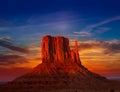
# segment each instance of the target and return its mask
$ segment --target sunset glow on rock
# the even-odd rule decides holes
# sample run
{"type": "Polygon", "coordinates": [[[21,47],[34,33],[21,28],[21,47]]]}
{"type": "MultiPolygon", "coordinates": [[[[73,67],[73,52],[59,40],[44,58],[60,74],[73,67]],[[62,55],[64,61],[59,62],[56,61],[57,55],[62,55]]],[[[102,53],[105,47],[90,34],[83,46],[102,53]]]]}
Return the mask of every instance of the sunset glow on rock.
{"type": "MultiPolygon", "coordinates": [[[[57,89],[76,89],[85,90],[86,88],[92,90],[101,90],[101,91],[109,89],[110,90],[109,86],[111,86],[112,82],[104,77],[101,76],[90,71],[82,65],[79,57],[78,48],[78,44],[75,40],[75,49],[71,50],[71,49],[69,46],[69,39],[61,36],[54,37],[50,36],[44,36],[42,40],[42,63],[37,66],[23,76],[19,77],[12,81],[1,87],[1,91],[11,92],[9,91],[26,92],[29,88],[29,92],[33,92],[33,90],[41,91],[57,89]],[[99,87],[97,86],[98,84],[99,86],[99,87]],[[35,84],[32,84],[33,83],[35,84]],[[102,88],[104,89],[101,89],[102,88]]],[[[113,88],[117,87],[117,84],[115,84],[113,88]]]]}

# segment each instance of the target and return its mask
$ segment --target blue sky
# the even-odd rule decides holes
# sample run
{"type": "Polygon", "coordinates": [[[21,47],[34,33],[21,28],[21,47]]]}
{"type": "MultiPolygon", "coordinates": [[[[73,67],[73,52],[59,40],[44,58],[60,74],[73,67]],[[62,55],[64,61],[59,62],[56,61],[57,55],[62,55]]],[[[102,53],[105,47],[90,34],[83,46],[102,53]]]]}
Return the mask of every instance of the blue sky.
{"type": "MultiPolygon", "coordinates": [[[[113,61],[120,61],[119,57],[120,55],[120,5],[120,1],[118,0],[64,0],[3,0],[1,1],[0,2],[0,53],[2,55],[10,54],[14,55],[15,54],[20,55],[28,57],[30,55],[34,55],[35,53],[40,54],[40,51],[37,50],[39,49],[41,40],[44,35],[61,35],[70,38],[70,40],[76,40],[80,41],[81,47],[88,50],[92,49],[96,48],[101,50],[102,48],[103,52],[95,50],[94,50],[92,55],[94,56],[95,53],[99,54],[100,56],[108,54],[111,55],[110,60],[114,59],[113,61]],[[25,54],[23,53],[28,51],[29,48],[33,50],[33,46],[35,51],[30,51],[30,54],[25,54]],[[92,47],[90,48],[84,48],[84,44],[86,46],[87,45],[92,47]],[[96,44],[93,47],[92,44],[96,44]],[[101,52],[102,54],[99,53],[101,52]]],[[[119,71],[120,70],[118,66],[116,66],[120,64],[119,62],[117,62],[115,66],[112,68],[114,72],[115,69],[119,71]]],[[[87,66],[88,65],[90,64],[85,62],[87,66]]],[[[86,54],[87,53],[83,53],[85,57],[86,54]]],[[[0,64],[4,63],[0,61],[0,64]]],[[[107,64],[112,66],[112,62],[111,64],[107,64]]],[[[90,52],[88,51],[87,56],[90,52]]],[[[98,64],[102,64],[101,62],[98,64]]],[[[98,61],[101,60],[100,58],[98,61]]],[[[118,78],[118,75],[114,75],[117,76],[118,78]]],[[[9,67],[9,62],[8,65],[9,67]]]]}
{"type": "Polygon", "coordinates": [[[114,39],[120,39],[119,34],[120,36],[120,31],[119,33],[120,27],[119,28],[120,20],[120,7],[119,5],[120,1],[118,0],[91,0],[28,0],[5,0],[0,2],[0,12],[1,10],[0,19],[0,32],[1,36],[9,36],[13,38],[13,39],[17,39],[22,36],[24,40],[24,36],[31,35],[36,36],[36,34],[45,35],[43,34],[64,35],[80,35],[79,39],[84,39],[80,37],[86,35],[87,35],[86,39],[105,39],[109,40],[114,39]],[[91,28],[89,28],[89,26],[93,26],[91,25],[96,25],[91,28]],[[104,22],[106,23],[101,23],[104,22]]]}

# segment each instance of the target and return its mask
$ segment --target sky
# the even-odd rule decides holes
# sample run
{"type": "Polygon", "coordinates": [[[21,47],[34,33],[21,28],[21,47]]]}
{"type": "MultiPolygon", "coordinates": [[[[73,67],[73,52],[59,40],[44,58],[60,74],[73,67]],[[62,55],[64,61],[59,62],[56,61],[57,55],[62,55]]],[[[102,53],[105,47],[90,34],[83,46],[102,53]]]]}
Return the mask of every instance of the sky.
{"type": "Polygon", "coordinates": [[[54,36],[59,35],[64,36],[70,39],[70,46],[74,48],[74,41],[77,40],[79,44],[79,52],[82,63],[87,68],[92,71],[108,78],[120,78],[120,21],[120,1],[118,0],[61,0],[2,0],[0,3],[0,81],[10,81],[21,75],[26,73],[32,69],[32,68],[41,63],[41,41],[42,37],[46,35],[50,35],[54,36]]]}

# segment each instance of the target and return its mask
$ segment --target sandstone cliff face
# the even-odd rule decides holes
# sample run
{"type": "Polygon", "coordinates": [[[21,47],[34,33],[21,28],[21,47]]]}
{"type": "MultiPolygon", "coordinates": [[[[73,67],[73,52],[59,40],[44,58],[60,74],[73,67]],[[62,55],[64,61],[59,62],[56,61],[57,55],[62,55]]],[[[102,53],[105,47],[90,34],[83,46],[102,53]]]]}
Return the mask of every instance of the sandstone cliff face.
{"type": "Polygon", "coordinates": [[[63,37],[59,36],[56,37],[46,36],[44,38],[43,36],[42,43],[42,60],[44,64],[44,62],[48,63],[46,62],[56,63],[60,63],[69,62],[67,63],[71,62],[75,62],[80,64],[81,63],[79,57],[77,42],[75,44],[75,49],[73,50],[70,49],[69,42],[68,38],[63,37]]]}
{"type": "Polygon", "coordinates": [[[78,46],[77,42],[75,42],[75,46],[74,49],[71,49],[69,45],[69,39],[61,36],[54,37],[50,36],[45,36],[44,38],[43,36],[42,43],[42,51],[41,49],[42,57],[42,64],[41,64],[34,68],[31,72],[35,74],[52,74],[65,73],[74,74],[78,71],[82,71],[80,72],[86,74],[89,72],[86,68],[82,69],[80,67],[84,68],[83,67],[81,64],[81,62],[79,56],[78,50],[78,46]]]}

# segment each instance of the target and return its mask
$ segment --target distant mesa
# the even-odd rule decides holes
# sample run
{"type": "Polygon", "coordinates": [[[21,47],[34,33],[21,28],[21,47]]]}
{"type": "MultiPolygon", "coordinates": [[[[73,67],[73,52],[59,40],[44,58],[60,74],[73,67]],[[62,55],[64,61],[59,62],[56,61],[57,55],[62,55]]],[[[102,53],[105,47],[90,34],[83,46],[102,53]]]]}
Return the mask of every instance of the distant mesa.
{"type": "Polygon", "coordinates": [[[48,36],[44,36],[42,40],[42,52],[41,50],[42,56],[42,63],[38,65],[28,73],[22,76],[17,78],[11,82],[7,83],[7,84],[2,86],[0,90],[0,92],[42,92],[46,91],[51,92],[54,90],[54,92],[58,92],[56,91],[60,90],[60,92],[66,92],[64,91],[69,89],[73,90],[75,89],[77,90],[81,90],[85,92],[103,92],[100,90],[104,90],[104,92],[109,92],[107,91],[111,89],[110,81],[104,77],[94,73],[90,71],[81,64],[81,61],[79,57],[78,48],[78,44],[76,40],[75,44],[75,48],[73,49],[70,48],[69,43],[69,39],[61,36],[51,37],[53,36],[46,35],[48,36]],[[85,91],[88,90],[90,91],[85,91]]]}

